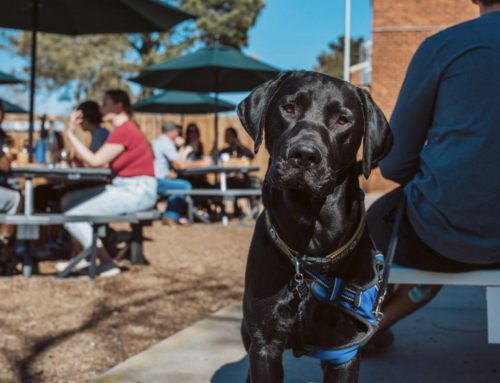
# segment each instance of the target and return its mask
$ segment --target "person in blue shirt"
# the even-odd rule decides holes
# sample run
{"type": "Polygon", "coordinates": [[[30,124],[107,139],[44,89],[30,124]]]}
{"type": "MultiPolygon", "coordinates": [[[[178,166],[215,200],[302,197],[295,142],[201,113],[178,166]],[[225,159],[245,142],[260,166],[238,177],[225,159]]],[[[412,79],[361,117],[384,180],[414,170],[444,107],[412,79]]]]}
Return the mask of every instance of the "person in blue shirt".
{"type": "MultiPolygon", "coordinates": [[[[157,179],[157,193],[164,196],[167,190],[191,190],[192,186],[189,181],[177,178],[170,178],[170,170],[183,170],[188,168],[209,166],[213,163],[209,157],[205,157],[192,161],[188,161],[182,157],[178,150],[185,142],[181,135],[182,133],[182,128],[172,122],[167,122],[162,125],[162,134],[152,142],[152,148],[154,155],[154,165],[155,175],[157,179]]],[[[168,196],[168,203],[167,208],[162,217],[162,223],[167,226],[174,226],[180,223],[181,214],[185,205],[185,196],[181,193],[168,196]]]]}
{"type": "Polygon", "coordinates": [[[72,123],[80,125],[83,131],[91,133],[91,142],[88,148],[94,153],[105,143],[110,133],[107,129],[101,126],[102,118],[101,114],[99,110],[99,105],[93,101],[86,101],[79,105],[72,117],[74,120],[72,123]]]}
{"type": "MultiPolygon", "coordinates": [[[[500,206],[497,199],[500,188],[500,106],[500,0],[471,0],[480,7],[480,18],[451,27],[425,40],[415,54],[411,62],[390,122],[394,137],[394,146],[390,153],[379,165],[383,176],[400,184],[398,188],[379,199],[367,212],[367,221],[370,232],[379,250],[387,252],[396,207],[402,198],[407,199],[407,208],[399,231],[394,263],[411,268],[440,272],[463,272],[482,269],[500,268],[500,206]]],[[[401,285],[386,298],[383,310],[385,316],[372,343],[381,347],[392,344],[393,336],[388,329],[401,319],[428,303],[439,291],[441,286],[401,285]]]]}
{"type": "MultiPolygon", "coordinates": [[[[91,140],[89,148],[94,154],[105,142],[111,132],[100,126],[102,119],[98,104],[93,101],[85,101],[79,105],[77,109],[72,112],[70,119],[70,124],[75,125],[80,125],[82,130],[91,134],[91,140]]],[[[62,184],[49,184],[37,186],[34,191],[34,208],[36,212],[46,212],[48,208],[53,212],[60,212],[60,201],[64,195],[76,190],[83,189],[104,184],[101,182],[79,182],[66,185],[62,184]]],[[[76,155],[71,162],[72,167],[85,167],[76,155]]]]}

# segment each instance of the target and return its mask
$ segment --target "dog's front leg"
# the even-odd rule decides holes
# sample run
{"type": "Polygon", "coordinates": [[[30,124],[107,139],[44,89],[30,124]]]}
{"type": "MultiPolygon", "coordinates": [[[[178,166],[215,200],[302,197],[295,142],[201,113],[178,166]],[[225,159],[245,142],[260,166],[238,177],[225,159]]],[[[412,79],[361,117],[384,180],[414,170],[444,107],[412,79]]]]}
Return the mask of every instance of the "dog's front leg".
{"type": "Polygon", "coordinates": [[[282,360],[284,349],[278,346],[272,344],[261,346],[252,343],[250,347],[249,354],[250,369],[249,380],[250,383],[280,383],[284,382],[284,373],[282,360]]]}
{"type": "Polygon", "coordinates": [[[356,383],[358,382],[360,366],[360,357],[359,352],[354,358],[347,362],[341,365],[336,366],[328,362],[322,362],[323,372],[324,374],[323,383],[356,383]]]}

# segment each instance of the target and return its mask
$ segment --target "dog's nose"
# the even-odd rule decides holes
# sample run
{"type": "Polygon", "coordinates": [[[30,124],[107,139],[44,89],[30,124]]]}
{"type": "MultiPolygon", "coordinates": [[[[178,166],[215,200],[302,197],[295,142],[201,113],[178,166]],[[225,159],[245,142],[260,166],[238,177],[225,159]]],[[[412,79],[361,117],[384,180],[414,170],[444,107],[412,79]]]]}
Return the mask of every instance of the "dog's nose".
{"type": "Polygon", "coordinates": [[[307,166],[314,164],[319,164],[322,158],[321,153],[317,147],[312,144],[308,143],[299,142],[291,146],[289,150],[288,157],[290,159],[297,159],[302,165],[307,166]]]}

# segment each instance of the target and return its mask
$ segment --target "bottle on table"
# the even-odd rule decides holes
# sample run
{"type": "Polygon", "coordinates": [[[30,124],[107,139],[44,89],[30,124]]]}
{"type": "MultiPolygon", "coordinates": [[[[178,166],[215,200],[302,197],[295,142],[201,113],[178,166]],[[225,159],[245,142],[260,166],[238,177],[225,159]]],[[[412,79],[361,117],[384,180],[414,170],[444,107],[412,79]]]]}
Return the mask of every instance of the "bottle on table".
{"type": "Polygon", "coordinates": [[[29,149],[28,151],[29,146],[29,142],[26,138],[26,140],[24,140],[24,144],[22,150],[18,153],[17,158],[17,165],[20,166],[25,166],[29,164],[29,149]]]}
{"type": "Polygon", "coordinates": [[[50,124],[46,139],[46,162],[48,167],[51,168],[55,167],[60,157],[60,150],[58,141],[53,121],[50,121],[50,124]]]}

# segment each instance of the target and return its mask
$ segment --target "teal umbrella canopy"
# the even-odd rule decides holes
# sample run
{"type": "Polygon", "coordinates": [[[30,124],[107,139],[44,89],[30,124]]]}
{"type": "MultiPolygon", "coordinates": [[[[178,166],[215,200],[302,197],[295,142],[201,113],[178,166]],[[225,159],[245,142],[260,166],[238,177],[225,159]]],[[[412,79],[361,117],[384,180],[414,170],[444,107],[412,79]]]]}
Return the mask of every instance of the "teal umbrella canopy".
{"type": "Polygon", "coordinates": [[[0,27],[32,31],[32,39],[31,54],[32,58],[30,88],[30,104],[29,153],[31,162],[33,150],[34,106],[37,32],[53,33],[71,35],[107,33],[141,33],[166,31],[184,20],[197,18],[196,16],[158,0],[0,0],[0,27]]]}
{"type": "MultiPolygon", "coordinates": [[[[158,113],[191,114],[197,114],[214,113],[215,98],[209,95],[204,93],[176,91],[167,91],[150,97],[133,104],[133,110],[137,112],[158,113]]],[[[218,99],[218,111],[222,112],[235,110],[236,105],[218,99]]]]}
{"type": "Polygon", "coordinates": [[[22,81],[14,77],[2,72],[0,72],[0,85],[7,84],[17,84],[22,82],[22,81]]]}
{"type": "Polygon", "coordinates": [[[221,93],[226,92],[240,92],[249,91],[261,84],[274,78],[281,70],[249,57],[235,49],[216,43],[201,49],[193,53],[145,68],[139,75],[131,80],[145,86],[156,88],[188,91],[221,93]]]}
{"type": "Polygon", "coordinates": [[[194,15],[159,0],[86,0],[82,1],[68,0],[15,0],[15,1],[0,1],[0,27],[32,31],[36,30],[42,32],[71,35],[106,33],[133,33],[166,31],[182,21],[195,18],[194,15]],[[36,27],[33,20],[34,4],[37,4],[38,18],[36,27]]]}
{"type": "Polygon", "coordinates": [[[1,101],[4,105],[5,109],[5,113],[14,113],[25,114],[29,112],[25,110],[20,107],[10,103],[4,100],[0,99],[0,103],[1,101]]]}

